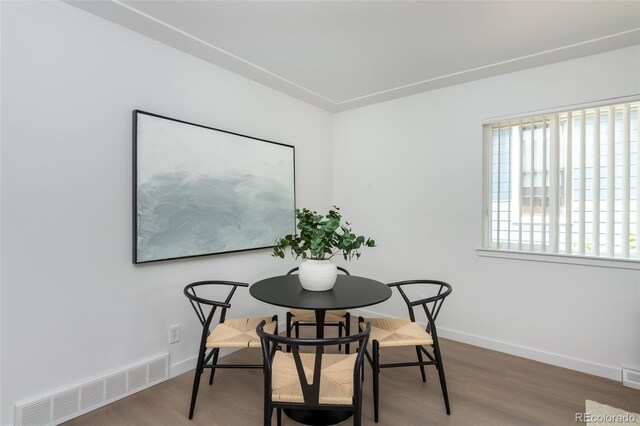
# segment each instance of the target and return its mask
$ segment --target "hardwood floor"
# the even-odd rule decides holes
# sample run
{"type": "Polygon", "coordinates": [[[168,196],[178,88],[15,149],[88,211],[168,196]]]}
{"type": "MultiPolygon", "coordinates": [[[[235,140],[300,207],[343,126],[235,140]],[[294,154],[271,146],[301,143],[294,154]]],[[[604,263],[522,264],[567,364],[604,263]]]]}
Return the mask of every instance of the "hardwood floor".
{"type": "MultiPolygon", "coordinates": [[[[384,369],[381,374],[380,425],[418,426],[431,425],[575,425],[575,413],[584,412],[585,398],[633,412],[640,412],[640,391],[624,387],[617,382],[441,338],[445,370],[451,403],[452,415],[446,415],[437,373],[434,367],[428,368],[427,384],[422,382],[418,368],[384,369]]],[[[193,370],[161,384],[68,422],[66,425],[129,426],[165,426],[182,425],[241,426],[262,424],[262,373],[258,370],[218,370],[212,387],[208,385],[208,369],[203,376],[193,421],[189,421],[187,415],[193,376],[193,370]]],[[[374,425],[372,404],[371,371],[367,366],[363,400],[363,425],[374,425]]],[[[383,362],[395,362],[415,357],[415,350],[406,348],[390,349],[384,348],[383,362]]],[[[259,350],[244,349],[224,358],[236,362],[259,362],[259,350]]],[[[283,415],[283,425],[297,424],[283,415]]]]}

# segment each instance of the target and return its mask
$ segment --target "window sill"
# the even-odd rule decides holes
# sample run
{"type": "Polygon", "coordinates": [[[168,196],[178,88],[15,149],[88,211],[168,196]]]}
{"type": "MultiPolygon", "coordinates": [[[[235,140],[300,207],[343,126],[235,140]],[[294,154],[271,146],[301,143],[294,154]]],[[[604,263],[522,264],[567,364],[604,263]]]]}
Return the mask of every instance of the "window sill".
{"type": "Polygon", "coordinates": [[[477,249],[478,255],[482,257],[488,257],[541,262],[546,262],[566,264],[613,268],[620,269],[640,270],[640,259],[635,260],[631,259],[623,259],[595,257],[589,256],[553,254],[549,253],[538,253],[500,250],[494,249],[477,249]]]}

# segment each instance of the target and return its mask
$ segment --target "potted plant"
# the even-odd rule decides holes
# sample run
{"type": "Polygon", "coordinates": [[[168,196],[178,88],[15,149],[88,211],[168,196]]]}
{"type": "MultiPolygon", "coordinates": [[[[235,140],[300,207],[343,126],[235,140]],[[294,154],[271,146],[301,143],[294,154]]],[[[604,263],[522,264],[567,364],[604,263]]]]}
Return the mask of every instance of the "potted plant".
{"type": "Polygon", "coordinates": [[[376,247],[374,239],[355,235],[349,227],[351,223],[341,221],[342,217],[338,207],[334,206],[334,209],[329,211],[327,215],[323,216],[314,211],[305,208],[295,210],[298,233],[294,235],[287,235],[277,240],[273,248],[273,257],[285,258],[285,250],[289,250],[295,259],[302,257],[303,260],[299,268],[299,279],[303,288],[313,291],[324,291],[332,288],[337,278],[337,266],[330,260],[334,256],[341,253],[345,260],[350,260],[354,257],[359,258],[361,254],[360,250],[363,246],[370,247],[376,247]]]}

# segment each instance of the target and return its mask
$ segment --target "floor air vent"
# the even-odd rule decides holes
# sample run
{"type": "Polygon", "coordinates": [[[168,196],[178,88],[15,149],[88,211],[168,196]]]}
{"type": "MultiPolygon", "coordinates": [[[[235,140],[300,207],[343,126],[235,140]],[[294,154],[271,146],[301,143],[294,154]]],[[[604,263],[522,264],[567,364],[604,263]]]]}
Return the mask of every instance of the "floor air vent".
{"type": "Polygon", "coordinates": [[[26,405],[22,409],[22,421],[20,424],[24,426],[39,426],[51,424],[51,399],[41,401],[26,405]]]}
{"type": "Polygon", "coordinates": [[[110,401],[116,399],[120,396],[126,393],[126,388],[127,374],[128,373],[124,372],[105,378],[106,389],[105,400],[110,401]]]}
{"type": "Polygon", "coordinates": [[[83,411],[98,405],[105,401],[105,381],[98,381],[84,386],[80,387],[80,410],[83,411]]]}
{"type": "Polygon", "coordinates": [[[631,388],[640,389],[640,371],[630,370],[632,369],[622,368],[623,381],[623,385],[631,388]]]}
{"type": "Polygon", "coordinates": [[[16,404],[14,426],[47,426],[59,424],[159,383],[168,379],[169,369],[169,357],[168,353],[131,366],[122,370],[101,377],[95,378],[85,383],[63,389],[44,397],[16,404]]]}
{"type": "Polygon", "coordinates": [[[79,411],[79,396],[80,392],[78,388],[71,391],[58,395],[53,398],[53,409],[52,418],[54,423],[66,418],[79,411]]]}
{"type": "Polygon", "coordinates": [[[147,384],[147,372],[149,366],[145,365],[140,367],[135,368],[128,371],[128,379],[127,381],[128,391],[131,392],[135,391],[141,388],[147,384]]]}

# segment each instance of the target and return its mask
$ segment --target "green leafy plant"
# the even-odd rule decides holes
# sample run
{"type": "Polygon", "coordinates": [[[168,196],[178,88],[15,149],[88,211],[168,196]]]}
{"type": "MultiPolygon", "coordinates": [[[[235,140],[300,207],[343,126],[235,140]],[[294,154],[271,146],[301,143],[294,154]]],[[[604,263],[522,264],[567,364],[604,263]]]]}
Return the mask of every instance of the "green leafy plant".
{"type": "Polygon", "coordinates": [[[321,260],[329,259],[341,252],[345,260],[350,260],[354,257],[359,258],[361,254],[360,249],[364,247],[376,247],[374,239],[355,235],[350,228],[350,222],[341,223],[342,217],[337,206],[333,206],[334,208],[325,216],[319,214],[306,208],[296,209],[297,227],[299,231],[296,235],[287,235],[277,240],[273,249],[273,257],[285,258],[285,250],[289,249],[294,258],[321,260]]]}

